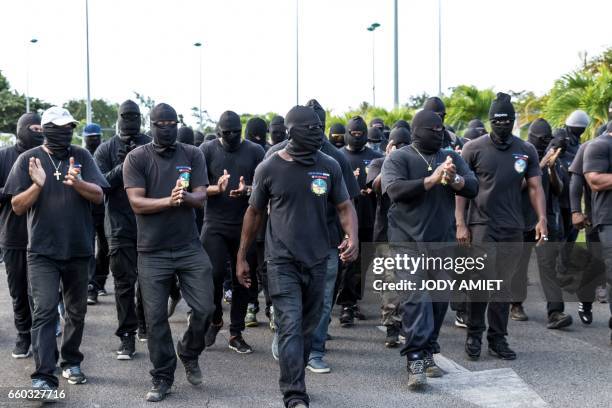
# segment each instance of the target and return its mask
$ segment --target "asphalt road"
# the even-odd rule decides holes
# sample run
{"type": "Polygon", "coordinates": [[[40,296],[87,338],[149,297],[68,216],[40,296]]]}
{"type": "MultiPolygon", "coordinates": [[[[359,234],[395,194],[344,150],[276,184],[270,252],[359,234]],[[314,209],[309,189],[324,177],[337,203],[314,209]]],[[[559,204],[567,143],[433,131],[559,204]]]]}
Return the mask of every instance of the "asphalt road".
{"type": "MultiPolygon", "coordinates": [[[[556,332],[545,328],[545,304],[537,299],[535,286],[531,286],[526,310],[530,318],[528,322],[510,322],[509,341],[518,354],[517,361],[501,361],[486,354],[477,362],[468,361],[463,352],[465,332],[451,325],[454,317],[450,312],[440,337],[443,357],[441,361],[449,373],[444,379],[432,381],[426,390],[417,393],[409,391],[406,386],[405,360],[399,356],[398,350],[385,349],[383,345],[384,334],[378,327],[378,296],[370,288],[362,307],[368,318],[351,329],[340,328],[335,316],[330,329],[333,341],[328,342],[328,360],[334,370],[329,374],[313,374],[307,371],[307,386],[312,399],[311,407],[397,407],[401,406],[454,407],[512,407],[529,406],[574,407],[609,407],[612,400],[612,351],[608,326],[608,305],[595,304],[593,325],[585,326],[578,321],[575,302],[565,306],[574,317],[574,325],[565,330],[556,332]]],[[[283,407],[278,385],[278,364],[271,358],[270,345],[272,335],[265,323],[256,328],[246,329],[245,338],[254,348],[255,352],[249,355],[238,355],[227,348],[228,333],[224,330],[213,347],[203,353],[199,361],[206,377],[203,386],[194,387],[186,382],[182,364],[178,365],[173,393],[155,407],[283,407]]],[[[81,351],[86,355],[82,367],[89,380],[86,385],[73,386],[62,379],[59,386],[67,389],[67,400],[55,406],[78,407],[152,407],[143,399],[150,385],[148,352],[145,343],[137,343],[137,357],[131,361],[117,361],[113,355],[119,341],[114,335],[116,315],[112,293],[112,282],[108,282],[109,296],[100,298],[100,304],[89,307],[81,351]]],[[[10,355],[14,342],[11,301],[3,278],[0,289],[0,389],[5,395],[11,387],[27,387],[34,363],[33,359],[15,360],[10,355]]],[[[175,339],[181,335],[186,323],[186,306],[183,301],[170,321],[175,339]]],[[[36,406],[41,404],[19,401],[10,401],[2,394],[0,401],[1,407],[36,406]]]]}

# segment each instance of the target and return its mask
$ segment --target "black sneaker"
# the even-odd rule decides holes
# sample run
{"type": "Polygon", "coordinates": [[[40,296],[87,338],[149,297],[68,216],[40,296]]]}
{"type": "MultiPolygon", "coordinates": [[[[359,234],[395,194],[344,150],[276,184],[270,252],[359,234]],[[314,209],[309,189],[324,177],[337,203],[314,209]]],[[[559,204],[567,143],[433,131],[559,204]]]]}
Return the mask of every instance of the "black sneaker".
{"type": "Polygon", "coordinates": [[[90,305],[96,305],[98,302],[98,295],[96,290],[92,290],[88,292],[87,299],[87,304],[90,305]]]}
{"type": "Polygon", "coordinates": [[[572,317],[562,312],[554,312],[549,315],[547,327],[549,329],[560,329],[568,326],[572,324],[572,317]]]}
{"type": "Polygon", "coordinates": [[[425,358],[424,359],[426,376],[432,378],[438,378],[443,376],[444,372],[436,363],[434,359],[432,354],[426,354],[425,358]]]}
{"type": "Polygon", "coordinates": [[[135,338],[134,334],[126,334],[121,337],[121,344],[119,348],[116,352],[117,356],[117,360],[131,360],[136,353],[135,348],[135,338]]]}
{"type": "Polygon", "coordinates": [[[218,324],[211,323],[205,335],[205,343],[206,347],[210,347],[215,344],[216,338],[219,332],[223,326],[223,322],[222,322],[218,324]]]}
{"type": "Polygon", "coordinates": [[[18,334],[16,341],[15,346],[12,352],[12,357],[16,359],[28,358],[31,354],[30,345],[31,347],[31,337],[29,333],[27,334],[18,334]]]}
{"type": "Polygon", "coordinates": [[[199,385],[202,383],[203,379],[202,373],[197,358],[193,359],[186,359],[179,355],[179,358],[185,367],[186,377],[189,383],[193,385],[199,385]]]}
{"type": "Polygon", "coordinates": [[[489,342],[488,349],[490,354],[499,358],[503,360],[516,360],[516,354],[509,346],[505,338],[497,340],[489,342]]]}
{"type": "Polygon", "coordinates": [[[580,302],[578,308],[578,313],[579,317],[583,324],[589,325],[591,324],[593,320],[592,307],[592,303],[588,302],[580,302]]]}
{"type": "Polygon", "coordinates": [[[153,379],[153,385],[149,392],[146,395],[146,400],[150,402],[158,402],[163,400],[171,391],[171,385],[164,380],[160,379],[153,379]]]}
{"type": "Polygon", "coordinates": [[[41,379],[33,379],[31,389],[36,392],[27,395],[26,399],[30,401],[49,402],[55,402],[57,398],[56,397],[55,391],[57,391],[57,387],[46,381],[41,379]]]}
{"type": "Polygon", "coordinates": [[[360,310],[359,306],[357,304],[353,306],[353,310],[355,318],[362,321],[367,320],[365,316],[360,310]]]}
{"type": "Polygon", "coordinates": [[[71,367],[67,367],[62,370],[62,374],[63,378],[67,379],[70,384],[83,384],[87,382],[87,379],[83,372],[81,371],[80,366],[73,366],[71,367]]]}
{"type": "Polygon", "coordinates": [[[99,289],[97,293],[98,296],[107,296],[107,291],[103,288],[101,289],[99,289]]]}
{"type": "Polygon", "coordinates": [[[399,344],[399,338],[400,330],[398,326],[399,325],[389,325],[387,326],[386,327],[386,332],[385,347],[390,348],[396,348],[399,344]]]}
{"type": "Polygon", "coordinates": [[[345,328],[352,327],[354,324],[354,311],[353,307],[347,306],[349,307],[343,307],[341,315],[339,319],[341,327],[345,328]]]}
{"type": "Polygon", "coordinates": [[[467,313],[463,311],[458,311],[456,312],[455,325],[456,327],[465,328],[467,328],[467,313]]]}
{"type": "Polygon", "coordinates": [[[427,381],[425,371],[425,361],[421,359],[419,360],[408,360],[407,370],[408,372],[408,387],[411,389],[417,389],[422,387],[426,385],[427,381]]]}
{"type": "Polygon", "coordinates": [[[245,341],[241,335],[237,336],[234,336],[230,337],[229,344],[229,348],[235,351],[240,354],[249,354],[253,352],[252,347],[247,343],[245,341]]]}
{"type": "Polygon", "coordinates": [[[147,342],[148,338],[146,328],[144,327],[138,327],[137,334],[137,339],[141,342],[147,342]]]}
{"type": "Polygon", "coordinates": [[[465,347],[465,351],[469,358],[475,360],[480,357],[481,351],[482,341],[480,337],[474,336],[468,336],[466,340],[465,347]]]}
{"type": "Polygon", "coordinates": [[[527,321],[528,317],[525,312],[523,306],[519,303],[511,305],[510,314],[512,320],[517,321],[527,321]]]}

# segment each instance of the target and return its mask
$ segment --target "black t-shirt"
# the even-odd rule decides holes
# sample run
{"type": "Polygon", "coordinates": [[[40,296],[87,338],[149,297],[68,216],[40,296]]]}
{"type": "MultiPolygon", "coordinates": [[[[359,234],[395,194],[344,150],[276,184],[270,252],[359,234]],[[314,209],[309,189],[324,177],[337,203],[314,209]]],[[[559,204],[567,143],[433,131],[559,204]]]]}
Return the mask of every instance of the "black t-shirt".
{"type": "MultiPolygon", "coordinates": [[[[590,172],[605,173],[609,174],[612,173],[612,136],[601,136],[591,141],[585,149],[584,156],[583,172],[585,175],[590,172]]],[[[592,222],[594,227],[601,225],[608,225],[612,224],[612,190],[604,190],[606,191],[592,192],[592,222]]]]}
{"type": "Polygon", "coordinates": [[[266,234],[266,260],[298,261],[308,267],[312,267],[326,259],[330,245],[327,222],[327,207],[337,205],[349,199],[340,168],[336,160],[318,151],[315,164],[311,166],[304,166],[294,162],[286,161],[276,153],[260,164],[256,169],[253,190],[249,203],[258,210],[265,211],[269,207],[269,217],[266,234]]]}
{"type": "MultiPolygon", "coordinates": [[[[125,246],[134,246],[137,238],[137,233],[136,220],[125,191],[123,183],[123,165],[118,156],[118,152],[124,148],[124,142],[116,135],[99,146],[94,155],[97,164],[111,187],[105,191],[105,235],[107,236],[109,247],[112,249],[125,246]]],[[[151,138],[143,134],[140,134],[134,138],[134,143],[139,146],[150,142],[151,138]]]]}
{"type": "Polygon", "coordinates": [[[230,198],[229,192],[238,188],[240,177],[244,177],[246,185],[251,185],[256,167],[263,159],[265,153],[261,145],[256,144],[245,139],[235,151],[227,151],[223,148],[220,138],[203,143],[200,147],[205,157],[207,169],[209,184],[215,185],[226,169],[230,176],[227,187],[224,193],[208,197],[205,218],[205,223],[238,225],[242,224],[244,214],[248,206],[248,197],[230,198]]]}
{"type": "MultiPolygon", "coordinates": [[[[208,178],[204,156],[198,147],[177,143],[175,153],[169,158],[163,157],[155,152],[152,143],[133,149],[126,157],[123,168],[123,182],[125,188],[145,188],[147,198],[160,198],[169,197],[177,182],[180,167],[191,167],[189,189],[208,186],[208,178]]],[[[166,209],[160,212],[152,214],[136,214],[137,230],[137,251],[146,252],[179,248],[189,244],[198,238],[194,209],[186,206],[179,206],[166,209]]]]}
{"type": "MultiPolygon", "coordinates": [[[[29,158],[39,158],[46,174],[46,180],[36,202],[27,212],[28,238],[28,251],[37,254],[60,260],[64,260],[74,257],[83,257],[93,255],[94,251],[94,227],[92,215],[92,203],[84,198],[71,187],[63,184],[64,179],[69,167],[68,160],[52,160],[41,146],[30,150],[19,156],[10,173],[3,192],[14,196],[28,189],[33,183],[29,174],[29,158]],[[59,180],[53,175],[56,171],[54,166],[58,166],[59,180]]],[[[82,165],[81,174],[83,180],[98,185],[103,188],[107,188],[108,184],[88,151],[73,144],[70,155],[75,158],[75,163],[82,165]]]]}
{"type": "Polygon", "coordinates": [[[28,240],[27,231],[27,219],[26,215],[19,216],[14,213],[12,209],[11,200],[12,196],[4,193],[3,188],[13,165],[19,156],[19,153],[14,145],[0,150],[0,248],[11,249],[26,249],[28,240]]]}
{"type": "MultiPolygon", "coordinates": [[[[542,172],[542,185],[544,194],[546,201],[546,210],[548,227],[549,231],[553,230],[559,231],[560,226],[558,220],[560,212],[559,197],[553,190],[551,184],[551,176],[547,167],[542,172]]],[[[524,222],[524,231],[530,231],[534,229],[538,222],[538,218],[529,196],[529,190],[526,185],[522,192],[522,203],[524,222]]],[[[555,165],[557,174],[564,184],[569,183],[569,179],[565,173],[564,169],[557,161],[555,165]]]]}
{"type": "Polygon", "coordinates": [[[496,230],[524,230],[525,226],[522,210],[522,181],[532,177],[541,176],[537,152],[533,146],[517,137],[513,136],[511,145],[505,150],[498,150],[489,136],[485,135],[471,141],[465,145],[462,151],[462,156],[468,165],[474,172],[479,182],[479,191],[477,196],[469,202],[468,225],[485,224],[496,230]]]}
{"type": "Polygon", "coordinates": [[[390,186],[399,181],[419,180],[421,189],[411,199],[394,202],[391,196],[391,204],[388,214],[388,238],[390,242],[449,242],[454,240],[455,216],[455,194],[472,198],[478,191],[478,183],[474,174],[463,159],[456,152],[448,150],[440,150],[434,155],[419,155],[411,145],[393,151],[384,161],[382,169],[382,189],[386,194],[390,186]],[[457,174],[464,178],[465,184],[462,190],[455,192],[450,185],[437,185],[426,192],[422,179],[431,175],[436,168],[443,163],[450,154],[457,170],[457,174]],[[432,172],[428,170],[428,165],[431,161],[432,172]]]}
{"type": "MultiPolygon", "coordinates": [[[[353,174],[353,170],[346,156],[326,139],[321,148],[321,152],[326,154],[336,160],[340,166],[343,178],[350,198],[356,198],[360,193],[360,189],[356,179],[353,174]]],[[[337,247],[341,242],[343,234],[342,229],[337,214],[335,206],[328,206],[327,221],[330,238],[330,248],[337,247]]],[[[266,159],[276,152],[282,149],[288,144],[288,140],[287,140],[272,146],[266,153],[266,159]]]]}
{"type": "MultiPolygon", "coordinates": [[[[373,242],[387,242],[388,238],[387,232],[388,222],[387,216],[390,206],[390,199],[386,193],[380,193],[376,192],[376,209],[373,236],[373,242]]],[[[385,158],[379,158],[372,160],[368,168],[366,183],[368,188],[373,188],[373,182],[381,173],[382,168],[385,158]]]]}
{"type": "MultiPolygon", "coordinates": [[[[384,157],[379,153],[367,147],[357,152],[349,150],[345,145],[341,150],[346,156],[353,170],[360,169],[359,175],[357,179],[360,189],[365,189],[366,185],[368,166],[373,159],[384,157]]],[[[359,228],[373,228],[375,219],[376,205],[376,195],[374,193],[366,195],[358,195],[355,201],[359,225],[359,228]]]]}
{"type": "MultiPolygon", "coordinates": [[[[569,168],[569,172],[571,173],[571,178],[578,177],[582,178],[584,198],[585,215],[590,219],[592,212],[592,193],[590,188],[584,177],[583,168],[585,148],[593,141],[590,140],[580,145],[580,147],[569,168]]],[[[573,202],[577,202],[575,208],[580,210],[582,196],[578,197],[570,197],[570,204],[573,202]]],[[[573,205],[571,209],[575,209],[573,205]]]]}

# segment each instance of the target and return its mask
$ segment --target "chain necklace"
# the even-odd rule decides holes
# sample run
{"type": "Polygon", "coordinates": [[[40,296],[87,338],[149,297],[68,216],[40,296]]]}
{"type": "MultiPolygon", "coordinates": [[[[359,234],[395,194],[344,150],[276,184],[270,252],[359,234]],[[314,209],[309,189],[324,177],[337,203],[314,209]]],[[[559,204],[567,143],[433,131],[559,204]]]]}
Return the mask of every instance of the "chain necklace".
{"type": "Polygon", "coordinates": [[[58,182],[60,179],[61,173],[59,170],[60,167],[62,163],[61,159],[56,167],[55,163],[48,152],[46,152],[52,164],[55,169],[55,171],[53,174],[58,182]]]}
{"type": "Polygon", "coordinates": [[[425,159],[425,158],[414,145],[411,144],[412,149],[420,156],[428,167],[427,168],[428,171],[432,171],[433,170],[432,165],[433,162],[436,157],[436,155],[434,154],[429,162],[425,159]]]}

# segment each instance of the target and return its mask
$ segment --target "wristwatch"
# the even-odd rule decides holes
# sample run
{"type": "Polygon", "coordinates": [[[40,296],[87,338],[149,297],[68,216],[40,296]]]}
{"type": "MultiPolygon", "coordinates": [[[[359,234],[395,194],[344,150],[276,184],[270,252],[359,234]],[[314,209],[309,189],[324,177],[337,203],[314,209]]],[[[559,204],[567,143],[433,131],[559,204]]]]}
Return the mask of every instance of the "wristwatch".
{"type": "Polygon", "coordinates": [[[460,175],[456,174],[454,178],[452,183],[450,184],[456,185],[460,183],[462,179],[462,177],[460,175]]]}

